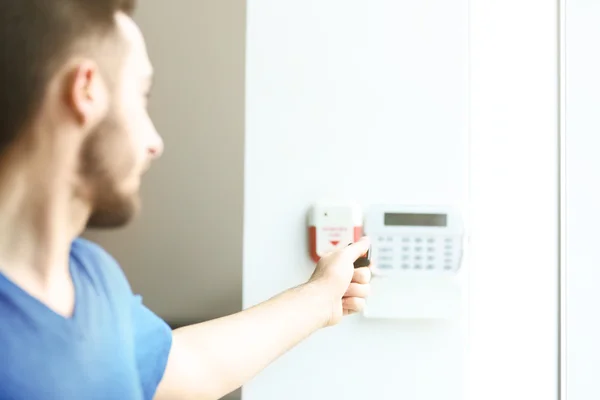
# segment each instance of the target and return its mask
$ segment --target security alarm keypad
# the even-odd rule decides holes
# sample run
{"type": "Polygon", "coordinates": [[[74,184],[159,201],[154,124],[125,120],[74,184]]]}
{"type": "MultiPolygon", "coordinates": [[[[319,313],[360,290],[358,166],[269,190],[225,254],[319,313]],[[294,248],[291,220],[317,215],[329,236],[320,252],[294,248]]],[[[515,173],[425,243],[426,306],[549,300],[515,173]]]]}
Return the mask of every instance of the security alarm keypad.
{"type": "Polygon", "coordinates": [[[455,210],[447,208],[415,207],[390,207],[380,206],[372,208],[367,216],[366,227],[367,234],[372,240],[372,258],[378,270],[393,272],[411,271],[454,272],[460,268],[463,250],[463,235],[462,222],[459,215],[455,210]]]}

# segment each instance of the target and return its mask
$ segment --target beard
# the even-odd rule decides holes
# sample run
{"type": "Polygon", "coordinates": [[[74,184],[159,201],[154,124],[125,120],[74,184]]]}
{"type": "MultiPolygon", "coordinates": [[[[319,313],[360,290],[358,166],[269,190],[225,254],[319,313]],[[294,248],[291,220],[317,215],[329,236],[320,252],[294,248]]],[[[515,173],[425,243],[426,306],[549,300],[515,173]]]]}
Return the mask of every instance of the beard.
{"type": "Polygon", "coordinates": [[[128,145],[126,130],[114,111],[110,111],[105,118],[88,137],[83,146],[81,161],[81,174],[87,188],[88,198],[91,205],[91,213],[87,223],[87,228],[116,228],[126,226],[137,213],[140,206],[139,192],[127,193],[119,186],[134,169],[135,165],[134,151],[128,145]]]}
{"type": "MultiPolygon", "coordinates": [[[[137,193],[127,196],[119,194],[114,191],[104,191],[97,197],[93,208],[87,223],[87,228],[95,228],[100,229],[117,228],[125,226],[132,220],[137,213],[140,207],[139,195],[137,193]]],[[[108,184],[104,187],[109,188],[108,184]]]]}

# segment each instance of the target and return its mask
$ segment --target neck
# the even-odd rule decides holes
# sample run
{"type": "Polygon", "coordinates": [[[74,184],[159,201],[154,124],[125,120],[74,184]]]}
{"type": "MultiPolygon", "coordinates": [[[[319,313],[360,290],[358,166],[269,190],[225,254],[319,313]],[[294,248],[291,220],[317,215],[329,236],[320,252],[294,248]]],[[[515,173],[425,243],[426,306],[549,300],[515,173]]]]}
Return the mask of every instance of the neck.
{"type": "MultiPolygon", "coordinates": [[[[74,169],[61,167],[66,163],[51,159],[53,154],[43,157],[38,154],[24,156],[24,152],[15,151],[4,156],[0,170],[0,272],[23,289],[47,304],[62,290],[73,288],[69,272],[69,254],[71,243],[84,229],[89,213],[89,206],[75,196],[73,188],[76,179],[68,174],[73,174],[74,169]]],[[[55,307],[67,314],[69,307],[64,305],[55,307]]]]}

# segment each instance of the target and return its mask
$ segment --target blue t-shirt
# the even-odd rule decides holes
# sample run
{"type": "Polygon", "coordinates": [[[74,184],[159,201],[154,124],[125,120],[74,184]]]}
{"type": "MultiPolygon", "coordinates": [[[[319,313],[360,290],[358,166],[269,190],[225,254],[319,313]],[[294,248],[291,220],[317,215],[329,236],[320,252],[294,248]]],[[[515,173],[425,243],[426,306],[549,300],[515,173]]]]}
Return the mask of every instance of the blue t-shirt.
{"type": "Polygon", "coordinates": [[[24,291],[0,273],[0,400],[84,400],[108,399],[131,400],[152,399],[163,375],[171,346],[172,335],[169,326],[144,306],[140,297],[134,295],[123,273],[115,260],[98,246],[83,239],[73,241],[70,256],[70,269],[76,292],[76,303],[73,318],[64,318],[24,291]]]}

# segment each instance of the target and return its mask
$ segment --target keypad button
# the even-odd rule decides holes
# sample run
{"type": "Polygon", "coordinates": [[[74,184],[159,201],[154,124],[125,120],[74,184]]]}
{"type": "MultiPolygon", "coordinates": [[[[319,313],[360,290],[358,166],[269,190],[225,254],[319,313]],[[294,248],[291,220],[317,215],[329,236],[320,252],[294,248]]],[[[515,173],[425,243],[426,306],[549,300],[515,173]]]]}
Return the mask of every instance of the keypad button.
{"type": "Polygon", "coordinates": [[[451,270],[452,268],[453,267],[449,264],[446,264],[444,267],[445,270],[451,270]]]}
{"type": "Polygon", "coordinates": [[[415,264],[414,268],[419,270],[423,268],[422,267],[421,264],[415,264]]]}
{"type": "Polygon", "coordinates": [[[403,255],[402,258],[402,260],[406,261],[410,259],[410,256],[408,255],[403,255]]]}
{"type": "Polygon", "coordinates": [[[430,270],[434,269],[434,265],[432,264],[428,264],[427,267],[428,270],[430,270]]]}
{"type": "Polygon", "coordinates": [[[415,252],[421,252],[423,248],[419,246],[417,246],[414,248],[415,252]]]}
{"type": "Polygon", "coordinates": [[[388,236],[386,239],[386,242],[393,242],[394,238],[392,236],[388,236]]]}
{"type": "Polygon", "coordinates": [[[408,246],[404,246],[402,249],[403,252],[408,252],[410,251],[410,247],[408,246]]]}
{"type": "Polygon", "coordinates": [[[433,256],[428,256],[427,259],[429,261],[434,261],[435,259],[435,257],[433,256]]]}
{"type": "Polygon", "coordinates": [[[383,264],[379,264],[378,268],[383,269],[392,269],[392,265],[387,263],[381,263],[383,264]]]}
{"type": "Polygon", "coordinates": [[[414,259],[416,261],[421,261],[422,259],[423,258],[419,256],[415,256],[414,259]]]}
{"type": "Polygon", "coordinates": [[[402,242],[404,243],[408,243],[410,242],[410,238],[406,237],[404,237],[403,239],[402,237],[402,242]]]}
{"type": "Polygon", "coordinates": [[[410,267],[410,265],[405,263],[406,264],[402,264],[402,268],[405,269],[409,269],[410,267]]]}
{"type": "Polygon", "coordinates": [[[383,242],[387,239],[386,238],[382,236],[378,236],[380,237],[377,237],[377,241],[379,242],[383,242]]]}
{"type": "Polygon", "coordinates": [[[379,261],[384,262],[390,262],[392,261],[392,257],[390,256],[380,256],[379,259],[379,261]]]}
{"type": "Polygon", "coordinates": [[[379,247],[378,250],[381,253],[391,253],[393,252],[393,248],[389,247],[379,247]]]}
{"type": "Polygon", "coordinates": [[[421,238],[415,238],[415,243],[422,243],[423,241],[423,239],[421,238]]]}
{"type": "Polygon", "coordinates": [[[435,247],[428,247],[427,250],[429,252],[435,252],[436,248],[435,250],[435,247]]]}

